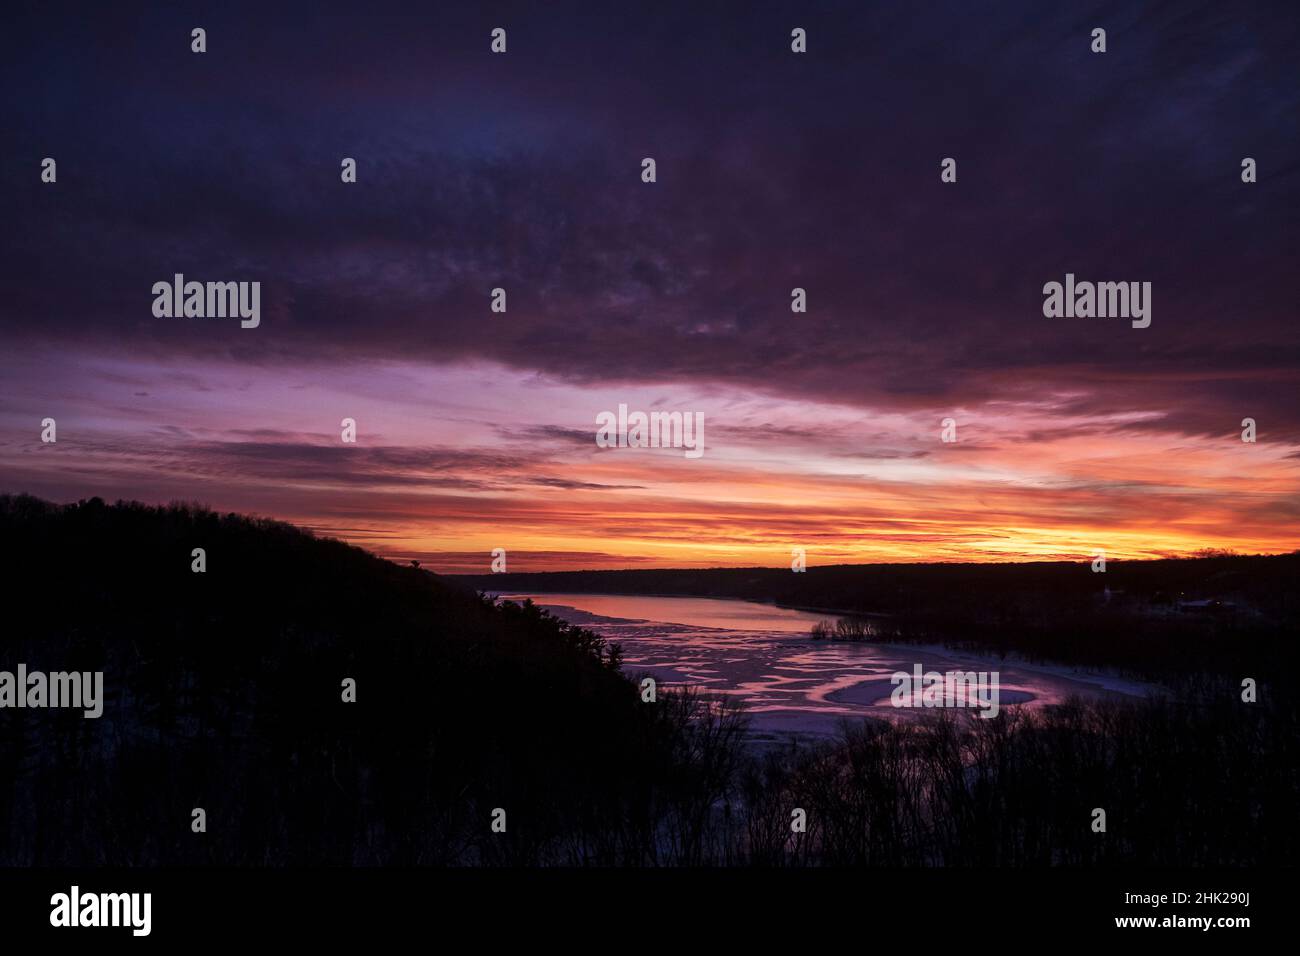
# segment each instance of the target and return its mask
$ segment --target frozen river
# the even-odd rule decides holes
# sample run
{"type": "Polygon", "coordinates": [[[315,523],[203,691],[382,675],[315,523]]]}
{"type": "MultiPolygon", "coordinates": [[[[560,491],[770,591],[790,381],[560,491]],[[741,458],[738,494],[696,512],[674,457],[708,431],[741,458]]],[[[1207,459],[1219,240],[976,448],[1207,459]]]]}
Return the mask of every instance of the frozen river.
{"type": "Polygon", "coordinates": [[[835,732],[841,720],[871,716],[895,719],[925,712],[893,706],[891,675],[900,671],[912,673],[918,664],[925,671],[998,672],[1000,707],[1038,707],[1078,696],[1142,695],[1148,690],[1138,682],[1073,670],[953,652],[932,646],[815,641],[808,636],[813,623],[834,617],[750,602],[687,597],[656,597],[598,594],[503,594],[509,601],[530,598],[565,620],[588,628],[623,646],[625,673],[635,676],[649,675],[661,684],[692,684],[707,692],[732,696],[745,703],[754,736],[774,739],[791,734],[828,735],[835,732]]]}

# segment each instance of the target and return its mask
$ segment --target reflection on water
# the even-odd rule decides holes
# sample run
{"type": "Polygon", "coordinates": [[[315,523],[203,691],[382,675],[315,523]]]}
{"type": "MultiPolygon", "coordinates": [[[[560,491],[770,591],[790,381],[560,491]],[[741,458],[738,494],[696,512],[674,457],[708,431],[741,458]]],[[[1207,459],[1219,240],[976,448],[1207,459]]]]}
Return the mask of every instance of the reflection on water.
{"type": "Polygon", "coordinates": [[[807,635],[813,624],[829,615],[788,610],[750,602],[681,597],[533,593],[502,595],[514,601],[529,597],[559,617],[592,630],[623,646],[626,672],[634,676],[649,675],[662,684],[689,683],[713,693],[730,695],[745,702],[754,735],[768,739],[790,734],[828,735],[835,732],[840,721],[871,716],[898,719],[925,713],[891,706],[891,677],[896,671],[912,671],[917,663],[926,671],[999,671],[1001,706],[1044,706],[1074,695],[1142,694],[1140,685],[1111,678],[1073,674],[1067,668],[1049,669],[930,648],[811,640],[807,635]]]}
{"type": "MultiPolygon", "coordinates": [[[[531,596],[538,605],[560,605],[587,612],[591,615],[643,623],[648,622],[674,624],[693,629],[722,629],[746,631],[766,631],[807,635],[812,625],[833,615],[811,613],[751,602],[688,597],[670,597],[623,595],[550,593],[552,594],[503,595],[514,601],[531,596]]],[[[569,619],[573,615],[559,615],[569,619]]]]}

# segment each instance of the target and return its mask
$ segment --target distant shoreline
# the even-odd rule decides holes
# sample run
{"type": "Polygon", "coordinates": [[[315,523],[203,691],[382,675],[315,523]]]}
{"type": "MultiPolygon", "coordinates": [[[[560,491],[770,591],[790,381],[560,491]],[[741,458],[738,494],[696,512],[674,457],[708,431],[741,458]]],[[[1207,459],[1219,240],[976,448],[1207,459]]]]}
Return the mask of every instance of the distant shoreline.
{"type": "Polygon", "coordinates": [[[892,618],[898,615],[888,612],[870,612],[794,605],[775,601],[763,601],[740,597],[703,595],[678,593],[626,592],[594,591],[577,589],[568,589],[561,591],[544,591],[536,589],[524,589],[509,592],[503,591],[497,592],[492,589],[477,588],[481,593],[494,594],[499,597],[506,593],[565,594],[613,597],[651,597],[705,600],[714,600],[753,604],[814,614],[829,614],[845,617],[869,617],[892,618]]]}

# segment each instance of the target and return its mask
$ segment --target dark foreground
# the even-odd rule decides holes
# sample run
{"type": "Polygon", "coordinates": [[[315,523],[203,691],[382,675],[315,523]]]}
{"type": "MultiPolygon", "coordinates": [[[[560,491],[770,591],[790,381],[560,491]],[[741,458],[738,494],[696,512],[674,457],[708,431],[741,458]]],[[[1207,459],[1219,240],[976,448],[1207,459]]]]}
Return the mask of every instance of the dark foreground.
{"type": "Polygon", "coordinates": [[[30,498],[0,497],[0,573],[12,619],[0,641],[0,670],[103,671],[105,712],[96,720],[68,710],[0,709],[0,865],[25,867],[554,865],[848,867],[1227,866],[1289,865],[1296,855],[1297,741],[1291,674],[1257,672],[1258,702],[1242,702],[1237,647],[1218,668],[1170,667],[1170,697],[1128,705],[1067,705],[1033,717],[1009,711],[990,721],[946,712],[926,722],[859,724],[830,744],[756,756],[742,745],[743,716],[690,693],[664,693],[648,704],[618,669],[618,649],[531,606],[495,605],[430,575],[279,524],[185,507],[110,506],[96,500],[61,508],[30,498]],[[206,550],[206,572],[190,570],[195,547],[206,550]],[[356,702],[343,701],[343,680],[356,680],[356,702]],[[206,829],[194,830],[194,809],[204,810],[206,829]],[[801,832],[790,825],[798,809],[807,821],[801,832]]]}

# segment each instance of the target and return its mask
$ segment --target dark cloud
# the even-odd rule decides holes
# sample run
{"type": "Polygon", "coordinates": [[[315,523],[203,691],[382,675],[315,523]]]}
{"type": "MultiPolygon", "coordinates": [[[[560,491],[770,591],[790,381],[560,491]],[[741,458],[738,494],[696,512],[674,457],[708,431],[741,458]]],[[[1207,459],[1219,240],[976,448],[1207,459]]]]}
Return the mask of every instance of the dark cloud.
{"type": "Polygon", "coordinates": [[[595,483],[559,477],[541,476],[524,479],[525,483],[560,489],[573,490],[643,490],[647,486],[634,484],[609,484],[595,483]]]}
{"type": "Polygon", "coordinates": [[[40,6],[5,31],[0,87],[8,144],[0,177],[0,320],[7,343],[89,347],[190,361],[208,356],[300,366],[382,357],[447,362],[486,358],[579,383],[625,380],[715,383],[883,409],[973,408],[1070,392],[1073,413],[1161,412],[1160,427],[1197,435],[1227,434],[1248,413],[1279,438],[1300,439],[1294,399],[1300,344],[1294,313],[1299,195],[1295,66],[1300,48],[1294,4],[1053,5],[1027,1],[990,7],[962,2],[910,5],[661,2],[638,13],[562,2],[448,10],[426,4],[225,4],[204,13],[211,52],[188,52],[192,13],[116,5],[95,12],[40,6]],[[177,271],[198,279],[261,279],[264,322],[254,333],[220,320],[154,320],[149,286],[177,271]],[[1041,285],[1071,272],[1082,278],[1153,282],[1153,326],[1136,331],[1120,320],[1042,318],[1041,285]],[[499,22],[511,30],[507,56],[487,53],[487,31],[499,22]],[[788,31],[796,21],[809,30],[811,53],[789,54],[788,31]],[[1246,154],[1260,161],[1260,182],[1242,185],[1237,168],[1246,154]],[[1110,53],[1086,51],[1092,25],[1109,28],[1110,53]],[[39,184],[37,161],[58,157],[59,184],[39,184]],[[340,157],[358,158],[359,183],[338,182],[340,157]],[[508,315],[488,313],[488,291],[508,289],[508,315]],[[939,183],[939,159],[958,158],[959,183],[939,183]],[[789,290],[808,289],[809,313],[789,313],[789,290]],[[658,159],[659,183],[639,182],[641,157],[658,159]]]}

